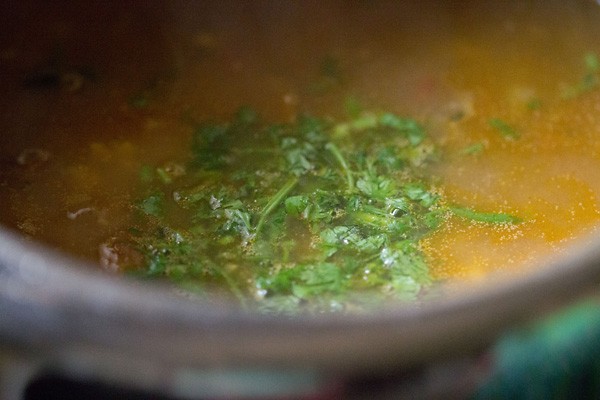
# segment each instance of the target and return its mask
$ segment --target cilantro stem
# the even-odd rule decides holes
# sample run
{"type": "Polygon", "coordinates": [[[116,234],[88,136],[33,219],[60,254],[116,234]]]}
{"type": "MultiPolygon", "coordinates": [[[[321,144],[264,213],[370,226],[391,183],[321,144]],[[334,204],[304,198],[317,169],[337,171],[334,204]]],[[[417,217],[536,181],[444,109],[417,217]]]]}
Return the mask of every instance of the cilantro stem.
{"type": "Polygon", "coordinates": [[[468,208],[458,207],[450,207],[450,211],[459,217],[478,222],[490,223],[499,224],[516,224],[522,222],[521,218],[509,214],[503,213],[492,213],[478,212],[468,208]]]}
{"type": "Polygon", "coordinates": [[[497,118],[493,118],[488,121],[489,125],[497,130],[504,138],[514,140],[519,139],[520,135],[518,131],[512,126],[507,123],[501,119],[497,118]]]}
{"type": "Polygon", "coordinates": [[[269,201],[261,213],[255,230],[258,234],[263,226],[267,218],[273,211],[284,199],[291,190],[295,187],[298,182],[298,177],[291,177],[285,184],[269,201]]]}
{"type": "Polygon", "coordinates": [[[354,179],[352,175],[352,172],[349,167],[345,159],[336,145],[330,142],[328,142],[325,147],[336,159],[341,166],[345,173],[348,188],[348,192],[352,192],[354,189],[354,179]]]}

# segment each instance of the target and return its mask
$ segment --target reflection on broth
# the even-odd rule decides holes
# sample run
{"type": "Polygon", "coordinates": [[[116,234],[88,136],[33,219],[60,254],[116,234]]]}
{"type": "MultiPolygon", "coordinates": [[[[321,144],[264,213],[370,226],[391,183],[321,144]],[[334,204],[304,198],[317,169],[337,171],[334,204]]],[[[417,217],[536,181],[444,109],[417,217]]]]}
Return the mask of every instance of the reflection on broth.
{"type": "MultiPolygon", "coordinates": [[[[321,311],[352,310],[368,300],[347,300],[331,282],[351,282],[365,291],[388,295],[402,285],[409,290],[390,297],[417,299],[436,281],[478,281],[492,273],[528,271],[537,261],[560,254],[573,241],[595,232],[599,223],[600,165],[600,25],[600,7],[593,1],[568,2],[549,1],[512,4],[493,2],[399,2],[253,3],[231,1],[208,3],[185,2],[117,3],[111,5],[12,3],[2,4],[3,32],[0,38],[0,127],[1,131],[0,212],[2,224],[112,271],[169,276],[190,289],[202,292],[220,282],[247,303],[278,296],[275,289],[283,284],[297,307],[321,311]],[[217,260],[220,270],[190,272],[172,248],[160,250],[156,232],[165,240],[189,241],[198,256],[217,260]],[[328,227],[312,219],[320,192],[336,193],[328,227]],[[426,264],[427,277],[388,271],[400,255],[426,264]],[[353,248],[357,265],[339,267],[347,248],[318,252],[337,240],[353,248]],[[269,237],[274,249],[265,257],[258,236],[269,237]],[[312,294],[322,295],[328,305],[307,306],[312,294]],[[321,127],[302,130],[308,114],[321,127]],[[258,272],[244,269],[263,253],[258,272]],[[198,252],[202,246],[222,253],[216,257],[198,252]],[[273,278],[286,271],[285,285],[273,278]],[[236,214],[236,234],[229,234],[236,214]],[[400,216],[408,227],[396,228],[400,216]],[[374,226],[385,219],[383,231],[374,226]],[[241,259],[228,253],[241,250],[241,259]],[[245,164],[251,172],[235,170],[245,164]],[[207,214],[224,221],[210,222],[207,214]],[[398,243],[411,242],[408,251],[398,243]],[[193,283],[180,281],[191,274],[193,283]]],[[[282,304],[266,307],[267,311],[290,311],[282,304]]]]}

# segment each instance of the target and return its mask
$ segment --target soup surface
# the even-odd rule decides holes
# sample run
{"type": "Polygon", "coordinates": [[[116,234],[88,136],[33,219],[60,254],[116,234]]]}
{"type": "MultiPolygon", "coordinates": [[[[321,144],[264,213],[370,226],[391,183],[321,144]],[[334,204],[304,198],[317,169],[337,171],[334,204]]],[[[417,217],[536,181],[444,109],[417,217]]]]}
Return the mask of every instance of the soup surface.
{"type": "Polygon", "coordinates": [[[412,301],[426,296],[435,282],[477,282],[492,275],[527,272],[542,260],[557,256],[574,241],[596,232],[599,223],[600,165],[600,6],[594,1],[472,2],[293,2],[189,2],[39,3],[26,1],[1,4],[0,78],[0,217],[3,224],[113,272],[167,278],[201,296],[220,286],[247,306],[278,312],[352,311],[389,298],[412,301]]]}

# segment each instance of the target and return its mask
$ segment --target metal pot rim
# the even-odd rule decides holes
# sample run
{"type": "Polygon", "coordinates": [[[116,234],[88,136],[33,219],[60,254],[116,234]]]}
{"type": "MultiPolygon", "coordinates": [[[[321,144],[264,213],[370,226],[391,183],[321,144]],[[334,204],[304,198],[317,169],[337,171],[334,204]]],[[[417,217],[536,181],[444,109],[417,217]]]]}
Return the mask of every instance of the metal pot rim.
{"type": "Polygon", "coordinates": [[[551,261],[548,265],[518,279],[507,279],[418,306],[405,306],[362,315],[299,316],[294,318],[265,316],[243,311],[229,305],[208,305],[177,295],[164,286],[117,278],[87,267],[80,262],[3,229],[0,233],[0,307],[3,317],[0,321],[0,338],[26,348],[35,348],[56,357],[81,351],[131,355],[158,360],[162,363],[207,368],[228,365],[304,365],[321,368],[348,369],[413,365],[430,359],[479,349],[492,342],[499,333],[521,321],[530,319],[579,297],[600,280],[600,237],[594,237],[586,243],[578,243],[564,256],[551,261]]]}

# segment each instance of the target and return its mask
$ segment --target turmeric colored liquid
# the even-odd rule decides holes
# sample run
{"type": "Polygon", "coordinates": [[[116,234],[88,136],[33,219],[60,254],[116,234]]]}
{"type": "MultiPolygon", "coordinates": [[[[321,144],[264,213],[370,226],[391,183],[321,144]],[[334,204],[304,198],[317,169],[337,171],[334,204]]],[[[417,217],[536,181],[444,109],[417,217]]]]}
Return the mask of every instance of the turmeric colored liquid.
{"type": "Polygon", "coordinates": [[[395,2],[330,2],[324,3],[234,2],[196,3],[160,2],[101,5],[8,3],[0,7],[5,22],[0,43],[0,153],[0,219],[4,225],[84,259],[100,261],[102,245],[131,226],[134,212],[132,206],[142,166],[164,164],[188,151],[191,133],[187,120],[226,120],[241,105],[250,105],[271,121],[288,121],[305,111],[319,116],[344,115],[344,101],[350,97],[370,109],[387,110],[419,119],[442,149],[441,161],[430,171],[449,202],[489,212],[505,212],[522,217],[523,224],[491,226],[455,219],[421,243],[436,279],[477,280],[495,271],[523,271],[538,260],[558,255],[571,242],[595,232],[600,222],[600,88],[591,87],[573,95],[567,94],[593,72],[585,55],[600,54],[600,6],[591,1],[570,2],[546,1],[507,5],[502,2],[416,2],[408,5],[395,2]],[[489,123],[493,119],[505,120],[519,137],[508,137],[489,123]]]}

